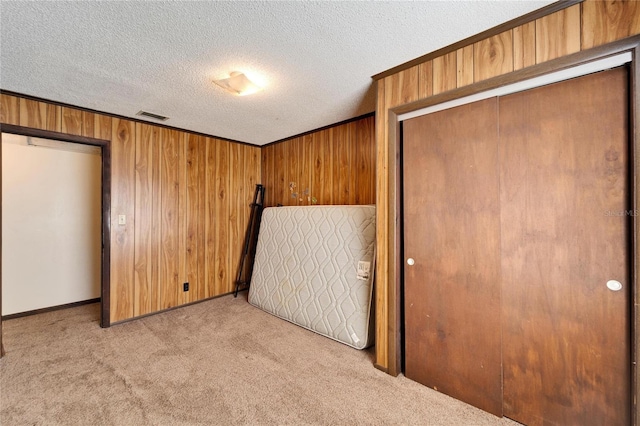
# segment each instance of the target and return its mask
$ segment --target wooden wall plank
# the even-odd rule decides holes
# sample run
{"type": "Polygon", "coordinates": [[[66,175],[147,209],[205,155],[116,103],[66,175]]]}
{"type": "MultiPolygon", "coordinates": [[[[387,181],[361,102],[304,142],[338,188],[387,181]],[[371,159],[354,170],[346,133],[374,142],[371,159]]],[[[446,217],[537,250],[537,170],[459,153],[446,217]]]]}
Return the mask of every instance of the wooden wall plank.
{"type": "MultiPolygon", "coordinates": [[[[351,166],[351,180],[349,204],[355,205],[360,204],[364,194],[361,187],[362,182],[361,179],[362,171],[368,168],[370,170],[375,168],[375,164],[367,164],[367,156],[363,155],[362,148],[367,145],[362,143],[360,131],[361,121],[352,122],[349,127],[351,166]]],[[[364,192],[368,193],[368,189],[364,192]]]]}
{"type": "Polygon", "coordinates": [[[375,162],[376,157],[375,152],[375,121],[374,117],[369,117],[356,123],[356,140],[358,159],[355,169],[356,173],[356,195],[355,204],[364,205],[376,203],[376,185],[375,162]]]}
{"type": "Polygon", "coordinates": [[[404,71],[403,72],[403,77],[401,93],[401,99],[403,103],[408,103],[417,100],[418,98],[419,79],[420,67],[417,65],[404,71]]]}
{"type": "Polygon", "coordinates": [[[271,198],[270,194],[268,170],[269,169],[268,164],[269,160],[273,160],[273,156],[270,155],[273,145],[269,145],[262,147],[260,152],[261,158],[261,168],[260,183],[264,186],[265,190],[265,194],[264,205],[266,207],[271,206],[271,198]]]}
{"type": "Polygon", "coordinates": [[[13,96],[4,94],[0,94],[0,123],[15,125],[20,125],[20,98],[13,96]]]}
{"type": "Polygon", "coordinates": [[[282,154],[284,163],[282,165],[284,172],[284,181],[286,189],[284,197],[281,203],[286,206],[293,206],[298,205],[299,165],[299,145],[296,138],[282,142],[282,154]]]}
{"type": "Polygon", "coordinates": [[[229,261],[227,279],[223,288],[223,293],[227,293],[233,291],[238,270],[242,251],[242,245],[244,238],[246,228],[245,224],[247,209],[245,198],[244,163],[242,156],[243,148],[240,144],[233,144],[229,145],[229,185],[228,189],[230,210],[228,223],[229,235],[228,245],[229,255],[229,261]]]}
{"type": "Polygon", "coordinates": [[[197,199],[197,211],[196,242],[197,248],[196,255],[197,269],[196,290],[192,292],[191,299],[192,302],[205,299],[206,287],[206,213],[207,182],[206,165],[206,156],[207,152],[206,137],[199,136],[195,141],[191,140],[191,143],[196,145],[195,150],[195,155],[198,168],[197,178],[198,182],[197,186],[198,190],[197,199]]]}
{"type": "Polygon", "coordinates": [[[484,40],[475,43],[474,48],[474,80],[477,82],[514,71],[514,64],[513,53],[514,49],[513,40],[513,32],[510,30],[484,40]]]}
{"type": "Polygon", "coordinates": [[[56,105],[46,103],[28,99],[20,98],[20,124],[21,126],[57,132],[61,132],[61,107],[56,105]]]}
{"type": "Polygon", "coordinates": [[[419,72],[419,66],[416,65],[393,76],[393,84],[399,96],[395,99],[398,105],[408,103],[418,99],[419,72]]]}
{"type": "Polygon", "coordinates": [[[136,122],[135,155],[135,211],[134,274],[134,316],[144,315],[153,311],[152,297],[152,289],[153,285],[152,268],[155,253],[153,249],[154,242],[153,226],[154,189],[153,173],[158,164],[154,164],[154,148],[157,141],[158,129],[159,128],[136,122]]]}
{"type": "Polygon", "coordinates": [[[261,153],[262,157],[262,171],[261,175],[263,184],[265,188],[265,207],[275,206],[277,203],[275,195],[275,175],[276,169],[275,164],[275,150],[276,145],[270,145],[262,149],[261,153]]]}
{"type": "Polygon", "coordinates": [[[318,204],[329,205],[334,204],[335,195],[333,191],[334,185],[333,187],[334,176],[333,171],[335,159],[334,155],[333,134],[332,129],[326,129],[321,132],[322,137],[321,138],[322,142],[320,148],[320,154],[323,159],[323,168],[322,172],[323,180],[322,190],[319,195],[320,195],[318,204]]]}
{"type": "Polygon", "coordinates": [[[162,136],[161,163],[161,239],[162,243],[160,269],[160,281],[159,285],[161,309],[167,309],[178,305],[179,272],[179,192],[179,134],[176,130],[161,128],[162,136]]]}
{"type": "MultiPolygon", "coordinates": [[[[242,250],[250,218],[251,209],[251,205],[253,201],[256,187],[260,174],[260,148],[247,145],[241,146],[244,152],[240,155],[244,160],[244,182],[245,194],[243,204],[240,206],[244,213],[244,222],[241,229],[242,229],[241,240],[239,251],[239,259],[241,259],[242,250]]],[[[244,270],[246,274],[248,264],[245,264],[244,270]]],[[[236,274],[238,269],[239,265],[236,265],[236,274]]]]}
{"type": "Polygon", "coordinates": [[[61,110],[61,132],[76,135],[83,135],[83,111],[74,108],[62,107],[61,110]]]}
{"type": "Polygon", "coordinates": [[[185,132],[177,132],[178,152],[177,164],[178,168],[178,231],[177,237],[178,241],[178,250],[177,254],[178,262],[178,276],[176,282],[176,304],[179,305],[189,303],[189,299],[190,291],[185,292],[182,285],[188,281],[187,262],[187,235],[188,206],[187,156],[188,134],[185,132]]]}
{"type": "Polygon", "coordinates": [[[226,141],[216,140],[215,169],[215,186],[214,192],[216,196],[214,207],[215,218],[214,219],[214,232],[215,254],[214,269],[215,273],[214,292],[210,296],[214,296],[226,293],[231,281],[231,274],[229,267],[231,263],[231,251],[229,246],[230,236],[230,208],[231,200],[229,192],[230,176],[230,171],[229,169],[230,143],[226,141]]]}
{"type": "Polygon", "coordinates": [[[536,64],[536,29],[535,21],[517,27],[513,29],[513,66],[514,70],[517,70],[531,66],[536,64]]]}
{"type": "Polygon", "coordinates": [[[186,157],[186,222],[185,251],[186,261],[185,266],[186,282],[189,282],[190,290],[184,295],[183,303],[188,303],[204,298],[204,286],[201,286],[201,274],[203,270],[199,267],[204,260],[200,253],[204,252],[201,240],[201,233],[202,214],[204,210],[201,205],[203,198],[201,187],[205,174],[201,167],[201,162],[204,143],[204,136],[191,134],[187,136],[186,157]]]}
{"type": "MultiPolygon", "coordinates": [[[[161,309],[161,300],[162,296],[160,287],[162,278],[161,272],[162,254],[162,189],[161,185],[162,179],[162,163],[163,133],[160,128],[156,126],[152,126],[150,130],[151,134],[148,138],[153,147],[152,154],[150,158],[152,186],[151,189],[152,202],[151,217],[150,256],[151,278],[151,313],[161,309]]],[[[96,130],[99,118],[96,114],[96,130]]]]}
{"type": "Polygon", "coordinates": [[[640,5],[637,1],[587,0],[582,5],[582,49],[587,49],[640,33],[640,5]]]}
{"type": "Polygon", "coordinates": [[[349,165],[350,169],[349,171],[350,175],[349,184],[349,195],[347,204],[353,205],[357,204],[358,196],[358,182],[361,159],[359,151],[357,128],[357,122],[349,122],[346,130],[348,135],[349,145],[349,153],[350,161],[349,165]]]}
{"type": "Polygon", "coordinates": [[[364,141],[369,141],[367,145],[369,146],[368,152],[369,154],[371,169],[368,169],[367,174],[367,178],[369,181],[369,187],[370,191],[369,196],[369,202],[363,200],[362,204],[376,204],[377,184],[377,173],[376,164],[377,158],[376,135],[376,117],[369,117],[367,120],[366,129],[366,133],[360,138],[364,141]]]}
{"type": "Polygon", "coordinates": [[[281,160],[280,167],[282,167],[282,197],[280,203],[285,206],[289,206],[294,205],[293,194],[295,191],[295,186],[293,189],[291,184],[295,184],[297,177],[295,173],[295,165],[297,161],[295,157],[295,151],[290,140],[288,141],[284,141],[278,149],[279,151],[279,157],[281,160]]]}
{"type": "Polygon", "coordinates": [[[198,278],[198,248],[199,198],[199,161],[198,152],[199,140],[204,137],[186,133],[185,162],[186,171],[185,188],[186,195],[185,200],[185,234],[184,238],[185,262],[185,272],[184,281],[189,283],[189,291],[183,294],[183,303],[188,303],[197,300],[198,289],[199,285],[198,278]]]}
{"type": "Polygon", "coordinates": [[[296,198],[291,201],[293,201],[292,205],[300,206],[305,205],[306,199],[305,191],[307,184],[303,180],[303,176],[308,176],[308,172],[305,172],[305,167],[308,167],[308,163],[306,162],[304,157],[305,153],[304,140],[304,136],[294,138],[291,142],[294,154],[296,158],[295,178],[296,186],[295,190],[296,194],[296,198]]]}
{"type": "Polygon", "coordinates": [[[111,125],[110,125],[112,118],[108,116],[99,114],[95,114],[94,129],[94,136],[95,138],[108,140],[111,139],[111,125]]]}
{"type": "Polygon", "coordinates": [[[94,137],[95,131],[95,127],[97,120],[98,122],[97,114],[92,113],[87,111],[82,111],[82,136],[89,137],[94,137]]]}
{"type": "Polygon", "coordinates": [[[340,162],[342,161],[338,138],[340,136],[337,131],[336,127],[327,129],[329,138],[332,162],[330,171],[332,183],[332,187],[330,188],[331,194],[331,204],[336,205],[344,204],[341,201],[343,194],[340,185],[340,172],[341,166],[340,162]]]}
{"type": "Polygon", "coordinates": [[[278,176],[278,171],[279,165],[278,158],[277,145],[270,146],[271,152],[267,166],[267,173],[269,186],[266,190],[270,192],[269,199],[271,200],[268,205],[271,206],[276,206],[280,201],[278,198],[279,190],[282,190],[278,176]]]}
{"type": "Polygon", "coordinates": [[[274,163],[273,181],[274,187],[273,192],[275,203],[275,205],[281,204],[284,205],[288,205],[288,199],[289,195],[288,182],[286,182],[286,172],[284,167],[286,159],[286,150],[287,146],[282,143],[274,144],[274,163]]]}
{"type": "Polygon", "coordinates": [[[389,108],[411,102],[418,99],[419,94],[420,66],[415,66],[393,75],[385,79],[385,84],[389,85],[390,91],[395,95],[388,99],[388,104],[389,108]]]}
{"type": "Polygon", "coordinates": [[[333,187],[333,175],[332,171],[333,165],[333,138],[328,128],[320,132],[318,141],[320,144],[318,147],[319,157],[322,158],[322,168],[320,171],[318,190],[318,204],[327,205],[333,203],[333,198],[331,195],[331,191],[333,187]]]}
{"type": "MultiPolygon", "coordinates": [[[[457,54],[455,51],[443,56],[433,59],[433,95],[455,89],[457,84],[457,54]]],[[[390,93],[386,96],[394,97],[394,93],[390,93]]]]}
{"type": "Polygon", "coordinates": [[[110,298],[110,307],[111,323],[133,317],[134,297],[134,276],[135,234],[135,124],[129,120],[114,119],[112,132],[114,137],[112,141],[111,160],[112,179],[111,184],[111,262],[110,275],[111,279],[110,298]],[[118,225],[119,215],[124,215],[126,219],[126,225],[118,225]]]}
{"type": "Polygon", "coordinates": [[[333,133],[334,183],[334,189],[333,193],[334,197],[333,203],[337,205],[344,205],[349,204],[350,195],[349,191],[352,178],[351,169],[350,140],[349,127],[344,125],[331,128],[333,133]]]}
{"type": "Polygon", "coordinates": [[[245,164],[245,171],[244,175],[245,185],[245,197],[243,207],[246,211],[245,224],[243,231],[245,234],[248,225],[251,207],[253,200],[257,183],[259,183],[260,177],[260,148],[247,145],[244,145],[244,153],[242,154],[245,164]]]}
{"type": "Polygon", "coordinates": [[[581,12],[580,5],[577,4],[568,8],[564,9],[542,18],[536,20],[536,63],[540,63],[563,56],[580,51],[581,35],[580,27],[581,23],[581,12]]]}
{"type": "Polygon", "coordinates": [[[330,147],[325,147],[329,140],[325,131],[320,131],[313,135],[313,149],[312,153],[313,163],[312,179],[313,193],[316,200],[316,204],[321,205],[328,204],[325,195],[329,192],[326,188],[330,180],[330,176],[326,176],[327,170],[330,170],[330,164],[331,159],[327,156],[330,152],[330,147]]]}
{"type": "Polygon", "coordinates": [[[292,199],[292,205],[303,205],[303,201],[305,200],[305,195],[304,193],[306,188],[305,184],[302,180],[303,171],[302,170],[305,166],[304,158],[303,137],[297,137],[291,141],[291,155],[294,155],[296,159],[294,172],[295,172],[296,191],[297,195],[295,199],[292,199]]]}
{"type": "Polygon", "coordinates": [[[217,275],[216,266],[216,211],[219,196],[217,187],[216,170],[217,140],[212,138],[206,138],[205,162],[206,177],[205,182],[205,258],[204,267],[205,287],[204,291],[206,299],[215,295],[216,275],[217,275]]]}
{"type": "Polygon", "coordinates": [[[107,140],[111,140],[111,117],[106,115],[91,113],[92,112],[82,111],[82,136],[90,137],[100,139],[107,140]]]}
{"type": "MultiPolygon", "coordinates": [[[[244,243],[246,237],[255,189],[257,165],[259,160],[259,154],[256,154],[256,148],[245,145],[239,145],[239,161],[243,161],[244,172],[241,178],[243,186],[243,198],[238,206],[242,214],[241,221],[239,239],[237,252],[238,252],[236,263],[233,268],[232,283],[232,290],[235,289],[236,279],[240,270],[240,265],[243,253],[244,243]]],[[[241,278],[246,277],[247,265],[245,262],[241,278]]]]}
{"type": "Polygon", "coordinates": [[[261,148],[260,153],[260,167],[261,169],[260,180],[258,183],[262,184],[265,189],[265,193],[264,206],[269,206],[268,201],[270,200],[269,195],[266,191],[267,191],[267,183],[268,179],[266,175],[267,164],[269,157],[267,154],[267,150],[270,149],[271,145],[268,145],[261,148]]]}
{"type": "Polygon", "coordinates": [[[418,78],[418,99],[423,99],[433,95],[433,61],[428,61],[419,65],[418,78]]]}
{"type": "Polygon", "coordinates": [[[312,204],[314,204],[318,204],[321,196],[323,192],[322,188],[324,184],[323,180],[324,160],[321,154],[322,136],[320,132],[315,132],[309,136],[311,139],[310,144],[311,172],[310,170],[311,186],[312,204]],[[317,201],[314,203],[313,200],[317,201]]]}
{"type": "Polygon", "coordinates": [[[311,205],[313,196],[311,187],[312,185],[311,179],[312,171],[312,161],[311,157],[312,153],[312,135],[304,135],[300,141],[301,146],[300,153],[301,157],[300,178],[300,190],[303,198],[300,204],[303,205],[311,205]]]}
{"type": "Polygon", "coordinates": [[[457,70],[456,77],[456,83],[457,87],[461,87],[474,83],[474,45],[470,45],[456,50],[456,66],[457,70]]]}
{"type": "Polygon", "coordinates": [[[398,73],[388,77],[384,78],[385,85],[389,86],[389,91],[395,95],[388,98],[388,107],[392,108],[395,106],[400,105],[404,103],[401,98],[403,93],[402,90],[404,86],[403,76],[406,75],[404,71],[398,73]]]}

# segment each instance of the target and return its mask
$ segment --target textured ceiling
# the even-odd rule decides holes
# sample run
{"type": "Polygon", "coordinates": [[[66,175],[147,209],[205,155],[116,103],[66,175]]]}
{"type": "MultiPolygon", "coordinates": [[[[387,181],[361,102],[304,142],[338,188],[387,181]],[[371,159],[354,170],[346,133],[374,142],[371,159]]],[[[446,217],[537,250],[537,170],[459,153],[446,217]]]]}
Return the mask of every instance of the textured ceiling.
{"type": "Polygon", "coordinates": [[[142,110],[170,117],[166,125],[260,145],[361,115],[375,110],[375,96],[371,76],[546,5],[553,1],[437,1],[403,2],[394,1],[288,2],[255,1],[209,2],[90,2],[13,2],[0,0],[0,89],[129,117],[142,110]],[[211,83],[212,79],[228,77],[229,72],[237,70],[260,75],[266,85],[262,92],[246,97],[232,96],[211,83]]]}

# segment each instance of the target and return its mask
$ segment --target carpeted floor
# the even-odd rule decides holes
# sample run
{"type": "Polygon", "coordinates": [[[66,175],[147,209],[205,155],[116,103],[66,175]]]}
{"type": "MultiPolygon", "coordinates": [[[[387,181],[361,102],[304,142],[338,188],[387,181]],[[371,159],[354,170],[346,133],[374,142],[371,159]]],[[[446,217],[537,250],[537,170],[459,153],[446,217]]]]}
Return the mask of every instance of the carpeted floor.
{"type": "Polygon", "coordinates": [[[10,320],[3,323],[6,356],[0,362],[0,422],[3,426],[24,425],[228,425],[232,424],[267,425],[275,424],[464,425],[516,425],[509,420],[498,418],[402,377],[393,378],[373,368],[373,351],[358,351],[267,314],[247,304],[246,293],[241,297],[227,296],[104,329],[98,326],[99,308],[97,304],[10,320]]]}

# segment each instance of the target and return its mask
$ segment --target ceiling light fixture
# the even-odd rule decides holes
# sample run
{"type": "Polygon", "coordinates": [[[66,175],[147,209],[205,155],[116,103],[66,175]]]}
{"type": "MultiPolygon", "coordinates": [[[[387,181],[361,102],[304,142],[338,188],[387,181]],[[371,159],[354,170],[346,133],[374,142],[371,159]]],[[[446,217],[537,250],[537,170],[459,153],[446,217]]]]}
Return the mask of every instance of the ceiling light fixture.
{"type": "Polygon", "coordinates": [[[216,80],[212,81],[219,86],[232,93],[241,96],[252,94],[262,90],[262,88],[253,82],[244,74],[241,72],[235,71],[230,73],[230,77],[225,79],[216,80]]]}

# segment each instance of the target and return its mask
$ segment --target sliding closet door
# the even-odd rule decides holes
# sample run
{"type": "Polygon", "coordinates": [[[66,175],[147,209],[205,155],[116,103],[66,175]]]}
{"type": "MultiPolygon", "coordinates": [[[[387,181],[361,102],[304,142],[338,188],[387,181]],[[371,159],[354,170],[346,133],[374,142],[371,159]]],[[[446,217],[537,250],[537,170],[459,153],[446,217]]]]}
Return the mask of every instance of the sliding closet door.
{"type": "Polygon", "coordinates": [[[500,230],[497,119],[497,99],[491,99],[408,120],[403,124],[405,292],[405,376],[497,415],[502,415],[500,300],[500,230]]]}
{"type": "Polygon", "coordinates": [[[626,69],[620,68],[504,97],[499,100],[500,174],[502,230],[502,301],[504,388],[504,415],[526,424],[603,425],[623,425],[630,423],[630,328],[629,217],[624,214],[628,209],[628,86],[626,69]],[[623,288],[615,292],[616,283],[609,280],[619,282],[623,288]]]}

